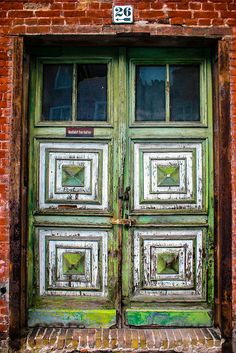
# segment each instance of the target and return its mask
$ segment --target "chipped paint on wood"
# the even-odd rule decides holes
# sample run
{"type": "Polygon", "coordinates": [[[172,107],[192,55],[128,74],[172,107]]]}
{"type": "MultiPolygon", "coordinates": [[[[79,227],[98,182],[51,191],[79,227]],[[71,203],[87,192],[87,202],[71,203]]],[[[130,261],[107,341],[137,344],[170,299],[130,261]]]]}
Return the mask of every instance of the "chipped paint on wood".
{"type": "Polygon", "coordinates": [[[185,308],[180,309],[168,309],[164,310],[162,309],[150,310],[128,309],[126,312],[126,320],[128,325],[135,326],[166,326],[189,327],[209,327],[213,324],[211,315],[210,311],[204,310],[189,310],[185,308]]]}
{"type": "Polygon", "coordinates": [[[176,299],[190,301],[205,299],[206,288],[202,285],[205,274],[203,270],[202,260],[203,242],[204,238],[202,229],[185,229],[174,228],[163,230],[158,229],[154,230],[144,230],[138,229],[134,231],[134,296],[149,296],[176,299]],[[173,264],[167,262],[170,259],[175,262],[174,266],[177,266],[177,270],[174,269],[173,264]],[[162,270],[157,266],[162,260],[162,270]]]}
{"type": "MultiPolygon", "coordinates": [[[[85,301],[97,309],[116,308],[119,328],[124,322],[125,312],[137,304],[140,314],[147,303],[167,301],[177,303],[198,301],[201,308],[198,318],[187,309],[174,313],[173,304],[167,308],[159,322],[154,313],[150,315],[149,324],[174,325],[179,314],[181,326],[187,326],[195,320],[196,325],[206,322],[212,298],[207,286],[206,270],[211,253],[206,246],[210,243],[208,233],[213,221],[208,207],[213,188],[209,181],[212,166],[210,159],[212,125],[210,112],[207,107],[207,100],[210,95],[206,93],[206,58],[198,50],[191,62],[200,66],[201,78],[201,121],[196,125],[192,122],[162,125],[155,122],[145,122],[142,126],[133,121],[131,106],[135,104],[135,90],[127,91],[135,85],[133,53],[149,64],[157,64],[158,57],[167,64],[170,59],[165,51],[157,50],[123,49],[115,52],[111,48],[99,50],[98,61],[109,62],[109,120],[105,125],[95,124],[94,138],[82,141],[65,139],[65,122],[47,122],[44,127],[40,121],[40,101],[36,99],[31,128],[31,185],[36,179],[38,184],[31,188],[30,201],[32,214],[30,225],[30,245],[39,241],[31,252],[34,262],[30,275],[31,294],[36,297],[32,306],[40,300],[43,306],[38,306],[34,319],[50,325],[51,319],[45,313],[47,308],[55,313],[63,307],[63,300],[73,300],[73,313],[86,311],[85,301]],[[130,199],[120,199],[119,191],[130,186],[130,199]],[[108,239],[105,252],[103,240],[98,236],[104,233],[110,239],[108,252],[108,239]],[[55,235],[42,235],[47,229],[48,221],[55,235]],[[33,281],[41,276],[40,285],[33,289],[33,281]],[[124,226],[128,223],[132,228],[130,232],[124,226]],[[35,151],[41,157],[34,160],[35,151]],[[55,298],[60,295],[60,306],[55,298]],[[87,232],[93,237],[81,236],[87,232]],[[136,223],[130,224],[132,218],[136,223]]],[[[42,62],[65,62],[60,58],[39,59],[35,92],[36,97],[40,97],[42,90],[42,62]]],[[[95,48],[85,48],[79,59],[84,63],[95,60],[95,48]]],[[[82,316],[77,320],[87,327],[95,327],[100,323],[94,310],[88,322],[82,316]]],[[[188,64],[185,52],[177,51],[171,61],[188,64]]],[[[72,320],[55,314],[58,323],[72,320]]],[[[139,314],[136,324],[141,325],[147,318],[139,314]]],[[[75,63],[79,58],[68,56],[65,61],[75,63]]]]}
{"type": "Polygon", "coordinates": [[[57,326],[84,327],[90,327],[97,328],[102,327],[107,328],[111,327],[116,324],[116,310],[79,310],[57,309],[53,310],[49,309],[30,309],[28,315],[28,323],[29,327],[39,326],[37,325],[44,326],[42,325],[57,327],[57,326]]]}
{"type": "Polygon", "coordinates": [[[109,167],[108,156],[108,142],[99,142],[82,143],[65,141],[56,143],[54,142],[40,143],[39,190],[39,207],[42,209],[52,208],[56,210],[60,207],[67,205],[74,205],[76,209],[88,210],[87,209],[106,211],[108,210],[108,195],[109,191],[108,174],[109,167]],[[77,179],[74,168],[77,172],[77,179]]]}
{"type": "Polygon", "coordinates": [[[205,187],[203,165],[203,158],[207,158],[203,153],[205,143],[193,140],[190,142],[152,142],[134,143],[134,210],[141,210],[144,212],[150,210],[154,211],[159,210],[202,210],[204,207],[205,187]]]}
{"type": "Polygon", "coordinates": [[[108,267],[108,232],[99,230],[75,230],[66,228],[66,230],[58,229],[47,230],[43,229],[39,229],[39,258],[40,266],[39,270],[40,284],[40,295],[85,296],[101,296],[103,297],[107,295],[108,267]],[[84,259],[84,273],[74,273],[68,274],[65,270],[65,254],[83,255],[84,259]]]}

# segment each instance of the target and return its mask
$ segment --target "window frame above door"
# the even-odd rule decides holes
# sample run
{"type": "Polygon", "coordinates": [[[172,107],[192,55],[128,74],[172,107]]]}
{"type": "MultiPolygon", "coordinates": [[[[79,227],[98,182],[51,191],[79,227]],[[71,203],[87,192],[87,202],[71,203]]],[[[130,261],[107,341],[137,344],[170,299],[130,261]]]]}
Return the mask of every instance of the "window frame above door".
{"type": "Polygon", "coordinates": [[[33,85],[31,89],[35,93],[33,98],[34,102],[34,111],[35,127],[48,127],[52,126],[63,127],[75,126],[98,127],[113,127],[114,123],[114,111],[112,102],[114,101],[115,87],[115,83],[111,74],[114,69],[115,63],[115,49],[99,48],[96,52],[96,56],[91,52],[91,48],[85,48],[82,53],[79,53],[62,57],[45,56],[39,57],[34,62],[31,73],[33,85]],[[77,64],[107,64],[107,120],[101,121],[94,121],[90,120],[84,121],[76,120],[77,90],[77,81],[75,68],[77,64]],[[71,121],[59,121],[51,120],[43,121],[41,120],[43,99],[43,64],[71,64],[73,68],[72,81],[73,79],[72,88],[72,101],[71,105],[72,109],[71,121]]]}
{"type": "Polygon", "coordinates": [[[154,126],[165,127],[208,127],[209,121],[209,115],[211,111],[209,103],[209,93],[211,90],[209,83],[209,79],[207,76],[207,59],[209,56],[209,50],[185,49],[169,49],[169,50],[161,48],[157,50],[150,48],[146,48],[142,58],[140,58],[140,48],[135,48],[131,50],[131,54],[129,62],[129,72],[130,72],[128,84],[128,91],[131,92],[129,99],[129,127],[150,127],[154,126]],[[170,96],[169,77],[165,88],[166,94],[165,100],[166,106],[166,121],[135,121],[136,91],[136,65],[150,66],[161,65],[199,65],[200,75],[200,120],[198,121],[170,121],[170,96]]]}

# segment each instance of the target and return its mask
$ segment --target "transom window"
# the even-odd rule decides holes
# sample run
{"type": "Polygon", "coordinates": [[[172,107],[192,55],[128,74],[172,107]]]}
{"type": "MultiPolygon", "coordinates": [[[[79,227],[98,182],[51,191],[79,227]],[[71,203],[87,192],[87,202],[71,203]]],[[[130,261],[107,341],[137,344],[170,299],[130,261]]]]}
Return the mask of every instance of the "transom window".
{"type": "MultiPolygon", "coordinates": [[[[127,118],[132,126],[159,124],[170,125],[206,124],[205,99],[202,93],[205,89],[204,67],[201,61],[171,62],[143,61],[131,62],[129,70],[128,93],[126,97],[130,107],[127,118]]],[[[41,100],[36,102],[39,106],[37,119],[39,123],[50,123],[50,121],[67,125],[74,124],[81,124],[111,126],[114,113],[114,100],[121,99],[116,95],[117,83],[111,73],[113,62],[100,58],[92,62],[84,60],[82,63],[42,62],[41,67],[41,100]]]]}
{"type": "Polygon", "coordinates": [[[107,64],[80,64],[76,65],[58,64],[45,64],[43,67],[43,89],[42,112],[42,121],[70,121],[74,120],[81,121],[107,121],[107,64]]]}
{"type": "Polygon", "coordinates": [[[151,66],[137,65],[136,72],[135,121],[200,121],[200,83],[199,66],[188,65],[173,65],[151,66]]]}

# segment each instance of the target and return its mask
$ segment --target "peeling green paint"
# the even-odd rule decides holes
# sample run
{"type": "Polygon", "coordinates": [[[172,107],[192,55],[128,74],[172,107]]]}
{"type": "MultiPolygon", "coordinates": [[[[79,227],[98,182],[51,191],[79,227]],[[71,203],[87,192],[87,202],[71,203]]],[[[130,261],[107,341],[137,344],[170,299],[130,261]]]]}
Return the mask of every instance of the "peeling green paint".
{"type": "MultiPolygon", "coordinates": [[[[187,125],[183,127],[176,125],[143,126],[132,128],[133,121],[130,112],[134,108],[135,90],[129,90],[127,61],[129,49],[121,48],[96,48],[97,62],[109,62],[109,93],[108,102],[110,119],[107,126],[95,125],[96,139],[108,138],[113,141],[113,147],[110,153],[110,162],[114,158],[113,171],[109,176],[109,184],[112,190],[110,200],[112,207],[110,214],[76,213],[74,209],[58,209],[58,214],[36,213],[38,180],[37,168],[39,151],[38,144],[39,139],[65,139],[65,123],[60,122],[51,126],[49,123],[41,124],[40,120],[42,85],[42,62],[61,62],[74,64],[78,61],[87,63],[89,58],[94,61],[94,48],[86,48],[81,54],[81,48],[38,48],[37,55],[46,57],[32,64],[32,86],[30,98],[31,123],[30,142],[29,237],[28,268],[28,304],[33,308],[29,310],[29,326],[44,325],[72,325],[84,327],[110,327],[116,324],[116,312],[113,307],[119,308],[118,287],[118,276],[122,276],[123,309],[128,308],[133,295],[132,248],[132,233],[126,228],[123,233],[122,271],[119,271],[117,255],[119,251],[118,244],[118,225],[114,225],[114,233],[109,235],[108,296],[106,301],[99,300],[105,298],[65,297],[52,297],[40,296],[38,280],[38,250],[35,229],[46,226],[56,227],[105,228],[111,230],[110,215],[116,219],[120,217],[117,199],[118,180],[124,180],[124,187],[132,185],[133,181],[130,172],[130,167],[133,163],[129,148],[130,140],[144,139],[204,139],[208,140],[204,154],[209,157],[204,165],[206,172],[206,183],[209,187],[204,198],[205,208],[209,210],[208,214],[183,210],[177,214],[167,210],[165,214],[139,213],[131,215],[138,225],[152,227],[208,227],[209,232],[206,238],[206,259],[204,263],[203,273],[208,273],[209,277],[206,300],[202,307],[207,309],[213,301],[214,295],[214,250],[212,246],[214,238],[213,180],[212,126],[211,67],[207,59],[208,70],[202,70],[201,110],[207,114],[202,114],[202,125],[187,125]],[[101,309],[86,310],[93,307],[101,309]]],[[[154,325],[159,326],[212,326],[210,311],[206,309],[198,310],[190,310],[186,308],[171,310],[149,310],[127,309],[126,315],[127,323],[134,326],[154,325]]],[[[200,62],[205,55],[205,50],[185,50],[182,55],[180,50],[171,49],[162,50],[133,48],[130,52],[133,57],[159,60],[164,63],[170,59],[174,62],[185,63],[188,56],[191,62],[200,62]]],[[[69,275],[80,275],[84,273],[84,261],[75,254],[65,254],[63,261],[63,271],[69,275]]],[[[62,186],[84,186],[84,171],[74,167],[64,166],[62,186]]],[[[169,255],[160,255],[157,262],[157,272],[163,274],[174,274],[179,272],[179,265],[174,253],[169,255]]],[[[159,171],[158,178],[162,186],[179,185],[179,168],[172,166],[159,171]]],[[[133,207],[127,203],[123,209],[122,217],[129,217],[128,206],[133,207]]],[[[147,308],[148,304],[145,297],[139,305],[147,308]]],[[[85,4],[91,0],[85,0],[85,4]]]]}
{"type": "Polygon", "coordinates": [[[28,323],[29,327],[33,327],[38,325],[55,326],[59,325],[70,326],[84,327],[93,328],[97,328],[101,327],[105,328],[109,328],[116,324],[116,310],[65,310],[61,309],[49,310],[29,309],[28,323]]]}
{"type": "Polygon", "coordinates": [[[212,319],[209,311],[203,310],[177,310],[173,309],[159,310],[136,310],[128,309],[126,312],[126,320],[128,325],[135,326],[144,326],[148,325],[165,326],[193,327],[209,327],[213,325],[212,319]]]}

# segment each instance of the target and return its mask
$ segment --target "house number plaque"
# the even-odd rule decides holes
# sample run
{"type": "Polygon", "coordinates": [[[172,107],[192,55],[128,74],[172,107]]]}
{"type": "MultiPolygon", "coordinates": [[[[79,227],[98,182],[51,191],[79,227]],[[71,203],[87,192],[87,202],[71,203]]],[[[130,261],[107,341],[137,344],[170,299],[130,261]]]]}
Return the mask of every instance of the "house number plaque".
{"type": "Polygon", "coordinates": [[[130,5],[126,5],[124,6],[113,6],[113,23],[119,24],[123,24],[125,23],[130,24],[128,23],[133,23],[133,7],[130,5]]]}
{"type": "Polygon", "coordinates": [[[66,137],[93,137],[94,135],[94,128],[92,127],[67,127],[66,130],[66,137]]]}

